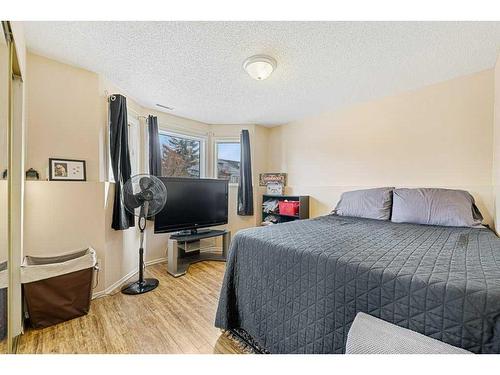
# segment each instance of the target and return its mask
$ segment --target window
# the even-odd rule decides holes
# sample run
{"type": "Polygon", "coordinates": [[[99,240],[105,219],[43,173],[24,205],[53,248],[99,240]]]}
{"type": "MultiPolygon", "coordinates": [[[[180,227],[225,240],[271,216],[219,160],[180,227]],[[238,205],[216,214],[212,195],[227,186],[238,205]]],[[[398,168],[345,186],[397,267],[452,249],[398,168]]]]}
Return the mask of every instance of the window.
{"type": "Polygon", "coordinates": [[[203,176],[204,172],[204,139],[188,136],[162,132],[160,135],[160,142],[162,162],[161,161],[162,172],[162,176],[173,177],[184,177],[199,178],[203,176]]]}
{"type": "Polygon", "coordinates": [[[128,119],[129,119],[128,134],[129,154],[131,166],[131,176],[135,175],[140,173],[140,152],[139,154],[140,146],[140,132],[139,123],[136,117],[131,117],[129,114],[128,119]]]}
{"type": "Polygon", "coordinates": [[[236,185],[239,181],[240,173],[240,143],[238,142],[221,141],[216,143],[216,154],[217,174],[217,178],[228,179],[230,183],[235,183],[236,185]]]}
{"type": "MultiPolygon", "coordinates": [[[[140,144],[140,136],[139,121],[137,120],[137,116],[129,112],[127,118],[128,116],[128,137],[129,153],[131,168],[131,176],[135,175],[140,173],[140,160],[139,156],[140,144]]],[[[108,144],[108,180],[111,182],[115,182],[111,159],[110,151],[110,144],[108,144]]],[[[108,138],[109,136],[109,128],[108,130],[108,138]]]]}

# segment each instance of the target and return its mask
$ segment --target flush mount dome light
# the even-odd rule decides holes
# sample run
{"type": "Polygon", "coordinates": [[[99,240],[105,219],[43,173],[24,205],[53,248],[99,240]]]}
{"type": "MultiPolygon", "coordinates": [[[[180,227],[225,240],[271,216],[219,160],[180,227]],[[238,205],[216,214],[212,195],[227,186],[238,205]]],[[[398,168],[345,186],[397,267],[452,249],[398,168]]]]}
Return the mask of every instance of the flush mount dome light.
{"type": "Polygon", "coordinates": [[[243,62],[243,67],[250,76],[251,77],[257,80],[264,80],[268,78],[277,66],[276,60],[269,56],[263,55],[256,55],[251,57],[250,57],[243,62]]]}

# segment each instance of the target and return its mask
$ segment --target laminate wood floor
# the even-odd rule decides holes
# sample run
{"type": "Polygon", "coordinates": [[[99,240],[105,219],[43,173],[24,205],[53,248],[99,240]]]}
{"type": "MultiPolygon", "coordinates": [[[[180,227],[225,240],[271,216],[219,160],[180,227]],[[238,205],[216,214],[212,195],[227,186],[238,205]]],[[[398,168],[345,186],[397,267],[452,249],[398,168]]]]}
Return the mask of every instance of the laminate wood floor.
{"type": "Polygon", "coordinates": [[[214,327],[214,319],[225,266],[224,262],[201,262],[191,266],[187,275],[177,278],[168,275],[165,263],[153,265],[147,268],[146,276],[158,278],[160,282],[159,287],[153,291],[145,294],[134,296],[125,295],[121,293],[93,300],[89,315],[40,330],[28,329],[19,341],[18,353],[32,354],[37,353],[158,353],[170,354],[191,353],[240,353],[244,352],[233,341],[221,334],[220,330],[214,327]]]}

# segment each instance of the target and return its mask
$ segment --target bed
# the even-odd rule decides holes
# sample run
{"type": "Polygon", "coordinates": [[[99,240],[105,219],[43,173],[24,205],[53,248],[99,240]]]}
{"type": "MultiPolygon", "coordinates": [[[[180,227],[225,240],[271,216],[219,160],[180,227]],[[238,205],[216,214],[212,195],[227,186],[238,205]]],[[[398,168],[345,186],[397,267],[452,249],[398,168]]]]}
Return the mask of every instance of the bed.
{"type": "Polygon", "coordinates": [[[328,215],[319,218],[239,231],[234,237],[230,249],[215,322],[217,327],[246,337],[265,352],[276,353],[344,353],[348,330],[358,312],[362,312],[475,353],[500,353],[500,239],[488,228],[467,228],[399,223],[370,219],[328,215]]]}

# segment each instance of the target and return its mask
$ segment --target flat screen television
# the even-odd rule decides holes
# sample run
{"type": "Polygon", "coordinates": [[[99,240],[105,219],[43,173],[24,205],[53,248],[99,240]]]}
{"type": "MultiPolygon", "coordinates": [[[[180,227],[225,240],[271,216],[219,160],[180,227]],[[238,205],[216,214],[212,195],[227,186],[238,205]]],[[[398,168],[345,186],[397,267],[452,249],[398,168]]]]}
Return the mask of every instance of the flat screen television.
{"type": "Polygon", "coordinates": [[[226,224],[228,223],[228,180],[216,179],[183,178],[173,177],[160,177],[160,180],[165,184],[167,191],[167,201],[165,206],[155,217],[155,222],[154,229],[155,233],[164,233],[191,230],[226,224]]]}

